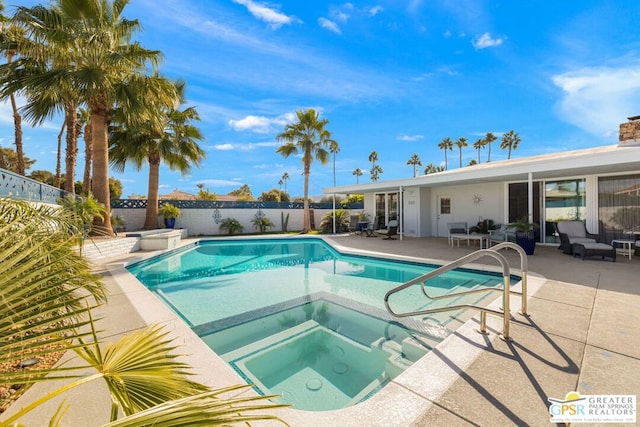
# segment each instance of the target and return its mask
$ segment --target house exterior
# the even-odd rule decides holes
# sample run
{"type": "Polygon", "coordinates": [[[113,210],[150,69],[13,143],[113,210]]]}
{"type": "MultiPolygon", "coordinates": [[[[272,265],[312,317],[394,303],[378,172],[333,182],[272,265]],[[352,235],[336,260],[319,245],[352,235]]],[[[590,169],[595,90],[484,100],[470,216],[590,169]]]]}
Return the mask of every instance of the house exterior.
{"type": "Polygon", "coordinates": [[[470,227],[483,220],[492,219],[496,224],[513,222],[525,217],[539,226],[536,237],[540,243],[558,243],[553,224],[559,220],[576,219],[585,221],[588,230],[593,233],[640,231],[640,117],[630,117],[628,122],[620,125],[620,144],[487,163],[411,178],[328,188],[323,191],[327,194],[336,193],[364,193],[364,210],[382,226],[392,219],[399,219],[401,235],[416,237],[442,237],[448,235],[447,222],[467,222],[470,227]]]}

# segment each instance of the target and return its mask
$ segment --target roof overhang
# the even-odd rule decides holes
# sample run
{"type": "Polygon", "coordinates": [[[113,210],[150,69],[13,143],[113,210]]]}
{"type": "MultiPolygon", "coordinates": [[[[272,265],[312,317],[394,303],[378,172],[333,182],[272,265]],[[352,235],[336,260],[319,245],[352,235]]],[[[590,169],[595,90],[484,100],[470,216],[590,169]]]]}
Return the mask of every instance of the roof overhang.
{"type": "Polygon", "coordinates": [[[506,182],[527,180],[530,173],[534,179],[554,179],[566,177],[619,173],[640,172],[640,146],[620,146],[616,145],[542,155],[487,163],[426,175],[403,179],[327,188],[323,190],[325,194],[338,193],[343,194],[381,192],[397,189],[401,187],[432,187],[473,184],[484,182],[506,182]]]}

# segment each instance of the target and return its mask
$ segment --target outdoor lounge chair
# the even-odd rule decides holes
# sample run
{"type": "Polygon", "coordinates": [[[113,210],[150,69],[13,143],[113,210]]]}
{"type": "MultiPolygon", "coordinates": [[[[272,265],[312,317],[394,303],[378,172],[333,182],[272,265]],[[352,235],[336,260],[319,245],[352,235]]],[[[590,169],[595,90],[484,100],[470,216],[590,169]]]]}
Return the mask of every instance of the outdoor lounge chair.
{"type": "Polygon", "coordinates": [[[515,234],[516,228],[508,224],[501,224],[497,229],[488,231],[490,235],[490,242],[492,243],[515,242],[516,238],[515,239],[515,234]]]}
{"type": "Polygon", "coordinates": [[[585,224],[581,221],[574,220],[570,221],[559,221],[556,226],[558,234],[560,238],[560,245],[558,249],[563,251],[563,253],[573,255],[573,245],[577,243],[597,243],[597,237],[599,236],[587,232],[585,224]]]}
{"type": "Polygon", "coordinates": [[[376,233],[386,235],[385,240],[396,240],[391,236],[395,236],[399,234],[397,233],[398,227],[398,221],[396,220],[391,220],[388,224],[386,229],[384,229],[376,230],[376,233]]]}

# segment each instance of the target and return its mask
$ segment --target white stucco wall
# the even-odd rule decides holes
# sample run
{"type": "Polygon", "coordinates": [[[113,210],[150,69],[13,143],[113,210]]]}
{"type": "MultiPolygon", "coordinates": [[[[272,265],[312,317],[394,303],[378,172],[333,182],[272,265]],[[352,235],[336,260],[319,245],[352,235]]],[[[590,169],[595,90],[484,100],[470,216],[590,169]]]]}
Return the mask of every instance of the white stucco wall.
{"type": "Polygon", "coordinates": [[[483,183],[460,186],[445,186],[432,189],[431,197],[432,207],[430,211],[430,219],[433,236],[444,236],[448,235],[447,222],[467,222],[469,227],[476,225],[480,220],[491,219],[496,223],[505,223],[505,188],[503,183],[483,183]],[[439,206],[438,201],[440,197],[451,197],[451,214],[447,216],[442,216],[438,214],[439,206]],[[476,204],[473,196],[479,196],[481,200],[476,204]]]}
{"type": "MultiPolygon", "coordinates": [[[[251,223],[258,209],[238,209],[220,208],[218,222],[216,223],[215,213],[216,209],[181,209],[182,214],[176,221],[175,228],[186,228],[190,236],[205,235],[220,235],[219,222],[226,218],[235,218],[243,224],[245,233],[258,232],[251,223]]],[[[268,231],[282,231],[282,225],[281,212],[285,218],[289,214],[287,231],[301,230],[303,226],[303,209],[261,209],[265,215],[275,226],[268,231]]],[[[119,208],[114,208],[111,216],[118,216],[123,219],[129,231],[142,229],[145,217],[145,209],[119,208]]],[[[322,217],[332,209],[314,209],[315,228],[319,230],[322,217]]],[[[158,220],[158,227],[164,227],[163,220],[160,216],[158,220]]],[[[354,214],[360,211],[353,210],[354,214]]]]}

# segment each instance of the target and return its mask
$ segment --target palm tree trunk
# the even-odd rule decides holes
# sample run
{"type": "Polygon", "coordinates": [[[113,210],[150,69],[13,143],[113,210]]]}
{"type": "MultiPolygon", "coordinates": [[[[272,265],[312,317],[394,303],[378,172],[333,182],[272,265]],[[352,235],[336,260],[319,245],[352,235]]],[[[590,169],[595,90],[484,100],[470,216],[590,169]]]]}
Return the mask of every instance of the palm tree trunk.
{"type": "Polygon", "coordinates": [[[77,112],[75,106],[75,105],[68,104],[65,108],[65,118],[67,134],[66,141],[66,154],[65,161],[66,171],[65,190],[71,193],[75,193],[75,170],[77,154],[77,130],[76,126],[77,118],[77,112]]]}
{"type": "Polygon", "coordinates": [[[149,161],[149,177],[147,197],[147,207],[146,211],[144,229],[158,229],[158,201],[159,197],[158,193],[159,187],[159,175],[160,159],[159,155],[149,154],[148,163],[149,161]]]}
{"type": "Polygon", "coordinates": [[[61,178],[61,156],[62,138],[64,131],[66,127],[66,120],[62,125],[59,133],[57,137],[57,151],[56,170],[54,184],[56,188],[60,188],[61,178]]]}
{"type": "Polygon", "coordinates": [[[91,176],[92,154],[92,142],[91,121],[89,120],[85,127],[84,131],[85,151],[85,161],[83,179],[83,189],[86,195],[92,192],[91,187],[91,176]]]}
{"type": "MultiPolygon", "coordinates": [[[[15,96],[13,93],[9,95],[13,113],[14,125],[14,143],[16,147],[16,154],[17,158],[16,163],[16,172],[20,175],[25,176],[25,170],[24,155],[22,139],[22,118],[18,110],[15,96]]],[[[7,63],[10,64],[14,55],[14,50],[7,50],[7,63]]]]}
{"type": "Polygon", "coordinates": [[[304,215],[303,224],[303,233],[308,233],[310,230],[310,223],[308,195],[309,180],[310,168],[311,159],[305,156],[304,163],[304,190],[303,211],[304,215]]]}
{"type": "Polygon", "coordinates": [[[459,162],[460,166],[458,167],[462,168],[462,147],[460,147],[459,149],[460,155],[460,159],[459,157],[460,163],[459,162]]]}
{"type": "Polygon", "coordinates": [[[491,143],[489,143],[488,146],[488,157],[487,162],[490,162],[491,148],[491,143]]]}
{"type": "Polygon", "coordinates": [[[15,96],[11,93],[10,98],[13,112],[14,126],[14,141],[16,148],[16,154],[17,158],[16,163],[16,172],[21,175],[25,177],[25,171],[24,154],[22,140],[22,118],[18,111],[15,96]]]}
{"type": "Polygon", "coordinates": [[[100,227],[102,231],[110,235],[113,235],[110,216],[111,212],[109,186],[108,155],[108,141],[107,132],[109,120],[109,111],[105,101],[106,97],[102,97],[101,99],[93,100],[90,104],[93,141],[93,172],[92,187],[95,198],[105,206],[106,212],[102,221],[98,216],[94,222],[96,226],[100,227]]]}

